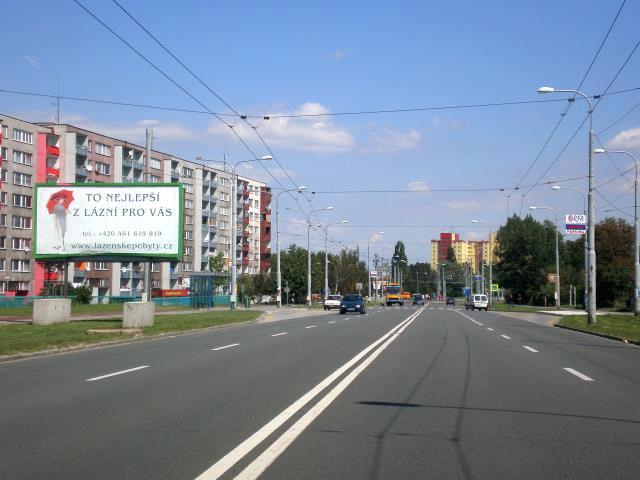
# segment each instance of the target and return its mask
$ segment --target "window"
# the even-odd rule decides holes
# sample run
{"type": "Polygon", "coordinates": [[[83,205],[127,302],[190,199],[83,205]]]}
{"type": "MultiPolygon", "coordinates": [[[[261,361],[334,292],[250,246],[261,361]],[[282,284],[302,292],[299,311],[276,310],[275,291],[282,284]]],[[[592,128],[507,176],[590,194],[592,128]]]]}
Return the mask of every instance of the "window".
{"type": "Polygon", "coordinates": [[[0,192],[0,204],[4,205],[8,205],[8,193],[6,192],[0,192]]]}
{"type": "Polygon", "coordinates": [[[184,249],[184,255],[191,255],[192,253],[192,247],[190,246],[185,246],[184,249]]]}
{"type": "Polygon", "coordinates": [[[221,244],[229,244],[229,237],[225,236],[219,236],[218,238],[218,242],[221,244]]]}
{"type": "MultiPolygon", "coordinates": [[[[32,197],[28,195],[17,194],[13,194],[13,207],[31,208],[32,206],[32,197]]],[[[2,192],[5,193],[6,195],[6,192],[2,192]]]]}
{"type": "Polygon", "coordinates": [[[23,251],[31,248],[30,243],[31,245],[31,240],[26,238],[19,238],[16,237],[12,238],[12,249],[15,250],[21,250],[23,251]]]}
{"type": "Polygon", "coordinates": [[[153,183],[160,183],[161,181],[161,177],[153,175],[150,175],[150,182],[153,183]]]}
{"type": "Polygon", "coordinates": [[[161,169],[161,160],[157,159],[152,157],[150,161],[150,168],[159,169],[161,169]]]}
{"type": "Polygon", "coordinates": [[[30,132],[23,130],[15,128],[13,130],[13,140],[16,141],[29,144],[33,144],[33,134],[30,132]]]}
{"type": "Polygon", "coordinates": [[[191,272],[192,270],[192,263],[188,262],[183,262],[182,265],[182,271],[185,272],[191,272]]]}
{"type": "Polygon", "coordinates": [[[96,162],[96,173],[104,175],[110,175],[110,165],[104,163],[98,162],[96,162]]]}
{"type": "Polygon", "coordinates": [[[193,200],[187,199],[185,199],[184,204],[185,208],[189,209],[193,209],[193,200]]]}
{"type": "Polygon", "coordinates": [[[17,163],[25,165],[32,165],[32,155],[29,153],[24,152],[16,150],[14,150],[13,155],[13,159],[14,163],[17,163]]]}
{"type": "Polygon", "coordinates": [[[2,125],[2,137],[6,139],[7,137],[8,139],[8,126],[6,125],[2,125]]]}
{"type": "Polygon", "coordinates": [[[188,168],[183,166],[182,169],[182,176],[187,178],[191,178],[193,175],[193,169],[188,168]]]}
{"type": "Polygon", "coordinates": [[[8,149],[5,147],[0,147],[0,155],[5,162],[8,158],[8,149]]]}
{"type": "Polygon", "coordinates": [[[227,187],[230,185],[230,181],[228,178],[222,177],[219,180],[219,185],[226,187],[227,187]]]}
{"type": "Polygon", "coordinates": [[[229,201],[230,197],[229,193],[227,192],[220,192],[219,196],[220,200],[227,201],[229,201]]]}
{"type": "Polygon", "coordinates": [[[219,221],[218,223],[218,227],[221,229],[228,229],[229,227],[229,223],[225,221],[219,221]]]}
{"type": "Polygon", "coordinates": [[[30,261],[28,260],[12,259],[11,262],[11,270],[15,272],[27,272],[27,273],[31,271],[30,266],[30,261]]]}
{"type": "Polygon", "coordinates": [[[187,230],[185,230],[184,233],[184,239],[188,240],[192,240],[192,233],[194,232],[187,230]]]}
{"type": "MultiPolygon", "coordinates": [[[[0,259],[0,271],[5,271],[5,259],[0,259]]],[[[3,292],[1,293],[4,293],[4,289],[3,292]]]]}
{"type": "Polygon", "coordinates": [[[32,177],[31,175],[19,172],[13,172],[13,184],[15,185],[26,186],[31,186],[32,184],[32,177]]]}
{"type": "Polygon", "coordinates": [[[95,148],[95,153],[105,156],[111,156],[111,147],[100,143],[96,143],[95,148]]]}
{"type": "Polygon", "coordinates": [[[152,262],[151,265],[151,272],[160,272],[160,263],[156,262],[152,262]]]}
{"type": "Polygon", "coordinates": [[[25,217],[21,216],[13,215],[12,220],[12,224],[13,228],[24,229],[30,229],[31,227],[31,220],[33,220],[29,217],[25,217]]]}
{"type": "Polygon", "coordinates": [[[159,280],[152,280],[151,283],[151,287],[154,288],[160,288],[161,286],[161,281],[159,280]]]}
{"type": "Polygon", "coordinates": [[[0,169],[0,179],[1,181],[6,183],[7,181],[7,173],[8,173],[6,169],[0,169]]]}
{"type": "Polygon", "coordinates": [[[193,223],[193,217],[191,216],[186,215],[184,218],[185,218],[185,224],[188,225],[192,225],[193,223]]]}
{"type": "Polygon", "coordinates": [[[106,271],[108,270],[108,266],[107,262],[95,262],[94,266],[96,271],[106,271]]]}
{"type": "Polygon", "coordinates": [[[7,215],[5,214],[0,214],[0,227],[5,227],[7,226],[6,221],[7,215]]]}
{"type": "Polygon", "coordinates": [[[219,209],[219,213],[224,215],[228,215],[229,213],[229,208],[227,207],[220,206],[219,209]]]}
{"type": "Polygon", "coordinates": [[[0,249],[6,249],[6,238],[5,236],[1,236],[0,239],[0,249]]]}
{"type": "Polygon", "coordinates": [[[185,188],[185,192],[188,193],[192,194],[193,192],[193,185],[191,184],[184,184],[185,188]]]}

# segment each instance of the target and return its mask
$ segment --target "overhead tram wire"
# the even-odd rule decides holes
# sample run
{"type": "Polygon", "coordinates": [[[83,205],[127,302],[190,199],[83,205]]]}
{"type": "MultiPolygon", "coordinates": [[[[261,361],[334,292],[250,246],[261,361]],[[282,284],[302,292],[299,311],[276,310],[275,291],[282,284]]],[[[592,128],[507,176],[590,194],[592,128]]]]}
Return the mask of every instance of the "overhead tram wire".
{"type": "Polygon", "coordinates": [[[282,187],[285,188],[282,184],[271,172],[264,164],[253,150],[231,125],[214,112],[170,76],[138,50],[125,39],[111,28],[78,0],[73,0],[75,3],[130,49],[134,52],[154,69],[180,90],[205,109],[212,115],[230,129],[234,134],[238,140],[251,155],[254,160],[255,158],[263,168],[276,183],[282,187]]]}
{"type": "MultiPolygon", "coordinates": [[[[575,92],[569,101],[564,111],[558,120],[536,156],[530,164],[516,185],[519,187],[538,161],[544,152],[557,131],[568,112],[575,101],[577,95],[575,92]]],[[[604,37],[591,62],[580,82],[576,90],[580,90],[590,72],[616,23],[627,0],[623,0],[604,37]]],[[[514,189],[508,196],[510,197],[515,191],[514,189]]]]}
{"type": "MultiPolygon", "coordinates": [[[[588,119],[590,115],[594,112],[599,105],[603,97],[599,95],[591,111],[587,113],[587,114],[578,127],[574,132],[569,140],[547,168],[537,179],[536,183],[540,181],[553,167],[557,162],[561,156],[571,143],[579,131],[588,119]]],[[[608,85],[604,92],[606,94],[628,63],[640,45],[640,39],[635,45],[608,85]]],[[[523,199],[532,189],[533,187],[522,195],[523,199]]]]}
{"type": "MultiPolygon", "coordinates": [[[[257,135],[260,140],[284,174],[289,180],[294,187],[298,186],[288,172],[281,163],[276,155],[253,126],[249,123],[246,116],[242,115],[226,101],[205,82],[191,69],[181,60],[132,14],[127,10],[116,0],[111,0],[137,25],[158,45],[206,89],[235,114],[242,121],[250,127],[257,135]]],[[[311,201],[304,192],[302,196],[306,198],[312,210],[314,209],[311,201]]],[[[297,197],[291,193],[288,194],[298,203],[297,197]]],[[[318,221],[317,214],[314,215],[318,221]]]]}
{"type": "Polygon", "coordinates": [[[599,131],[596,135],[600,135],[606,132],[622,121],[632,113],[639,107],[640,107],[640,102],[638,102],[630,109],[615,121],[611,124],[605,128],[599,131]]]}

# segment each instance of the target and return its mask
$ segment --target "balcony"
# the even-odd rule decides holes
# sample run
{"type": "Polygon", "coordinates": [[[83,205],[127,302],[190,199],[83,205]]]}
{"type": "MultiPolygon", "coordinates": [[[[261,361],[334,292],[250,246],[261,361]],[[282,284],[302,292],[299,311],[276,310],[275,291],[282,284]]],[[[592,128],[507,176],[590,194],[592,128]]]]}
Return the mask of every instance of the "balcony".
{"type": "Polygon", "coordinates": [[[171,171],[171,175],[172,179],[175,178],[175,179],[179,179],[179,171],[176,169],[172,169],[171,171]]]}
{"type": "Polygon", "coordinates": [[[202,186],[210,187],[211,185],[211,181],[208,179],[203,179],[202,184],[204,185],[202,186]]]}
{"type": "Polygon", "coordinates": [[[242,222],[243,226],[245,226],[245,227],[249,225],[249,217],[247,216],[245,217],[243,217],[242,222]]]}
{"type": "Polygon", "coordinates": [[[242,195],[244,198],[248,198],[249,196],[249,190],[245,188],[242,191],[242,195]]]}
{"type": "Polygon", "coordinates": [[[76,176],[85,177],[87,177],[88,176],[88,172],[85,166],[80,165],[76,165],[76,176]]]}
{"type": "Polygon", "coordinates": [[[85,278],[86,276],[86,270],[75,270],[74,273],[74,278],[85,278]]]}
{"type": "Polygon", "coordinates": [[[241,249],[243,253],[249,253],[249,249],[250,249],[249,243],[243,243],[241,249]]]}
{"type": "Polygon", "coordinates": [[[88,148],[84,146],[80,145],[76,145],[76,154],[87,157],[86,156],[88,155],[88,148]]]}
{"type": "Polygon", "coordinates": [[[247,203],[243,203],[242,208],[244,212],[248,212],[249,210],[249,204],[247,203]]]}
{"type": "Polygon", "coordinates": [[[202,212],[202,216],[205,217],[210,218],[212,215],[210,210],[203,210],[202,212]]]}
{"type": "Polygon", "coordinates": [[[47,155],[56,156],[54,157],[59,157],[60,153],[60,151],[59,147],[51,145],[48,145],[47,148],[47,155]]]}
{"type": "Polygon", "coordinates": [[[270,256],[271,254],[271,247],[270,249],[269,247],[265,249],[264,253],[266,256],[270,256]]]}
{"type": "Polygon", "coordinates": [[[271,209],[270,207],[266,207],[264,212],[267,216],[271,215],[271,209]]]}
{"type": "Polygon", "coordinates": [[[261,238],[262,238],[263,241],[270,241],[271,239],[271,233],[264,233],[261,238]]]}
{"type": "Polygon", "coordinates": [[[260,264],[260,270],[266,272],[270,270],[271,268],[271,263],[268,261],[261,261],[260,264]]]}
{"type": "Polygon", "coordinates": [[[203,195],[202,200],[205,202],[213,202],[215,201],[213,195],[203,195]]]}
{"type": "Polygon", "coordinates": [[[247,238],[249,237],[249,231],[245,230],[243,231],[242,232],[242,237],[246,239],[247,238]]]}
{"type": "Polygon", "coordinates": [[[250,259],[248,257],[244,257],[243,259],[242,257],[242,265],[244,266],[248,266],[250,262],[250,259]]]}
{"type": "Polygon", "coordinates": [[[46,171],[47,176],[56,177],[54,178],[59,178],[60,174],[60,173],[59,169],[54,168],[50,167],[48,167],[47,166],[46,171]]]}
{"type": "Polygon", "coordinates": [[[177,280],[178,278],[178,274],[177,270],[170,270],[169,275],[171,280],[177,280]]]}

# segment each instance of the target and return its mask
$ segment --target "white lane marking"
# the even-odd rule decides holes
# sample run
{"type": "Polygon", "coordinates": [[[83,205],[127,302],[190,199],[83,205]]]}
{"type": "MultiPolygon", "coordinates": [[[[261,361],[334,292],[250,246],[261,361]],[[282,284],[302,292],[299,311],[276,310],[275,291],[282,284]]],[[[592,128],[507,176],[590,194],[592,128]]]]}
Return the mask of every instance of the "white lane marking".
{"type": "Polygon", "coordinates": [[[444,308],[443,307],[439,307],[438,310],[444,310],[444,308]]]}
{"type": "Polygon", "coordinates": [[[286,431],[236,477],[235,480],[254,480],[261,476],[265,471],[296,439],[321,414],[395,339],[416,319],[416,314],[409,322],[405,323],[397,333],[389,338],[359,365],[331,390],[315,405],[286,431]]]}
{"type": "Polygon", "coordinates": [[[478,322],[477,323],[476,321],[477,325],[482,326],[485,324],[478,322]]]}
{"type": "Polygon", "coordinates": [[[390,338],[395,338],[392,334],[413,318],[417,317],[422,312],[420,310],[392,328],[385,334],[332,373],[288,407],[239,445],[196,478],[196,480],[214,480],[219,478],[261,443],[327,387],[329,386],[374,349],[390,338]]]}
{"type": "Polygon", "coordinates": [[[512,338],[506,335],[502,334],[500,336],[503,338],[507,339],[511,339],[512,338]]]}
{"type": "Polygon", "coordinates": [[[316,325],[312,325],[305,327],[305,329],[317,328],[316,327],[316,325]]]}
{"type": "Polygon", "coordinates": [[[234,343],[236,344],[232,344],[216,348],[213,348],[212,351],[217,351],[226,349],[241,345],[238,343],[234,343]]]}
{"type": "Polygon", "coordinates": [[[523,346],[523,348],[531,352],[536,353],[540,353],[537,350],[529,346],[525,346],[527,345],[523,346]]]}
{"type": "Polygon", "coordinates": [[[270,336],[275,337],[285,335],[289,332],[280,332],[282,333],[273,334],[270,336]]]}
{"type": "Polygon", "coordinates": [[[336,323],[336,321],[330,321],[327,323],[331,324],[336,323]]]}
{"type": "Polygon", "coordinates": [[[568,372],[572,374],[585,381],[594,381],[593,379],[586,375],[578,371],[571,368],[565,367],[563,369],[568,372]]]}
{"type": "Polygon", "coordinates": [[[494,331],[494,329],[489,327],[487,327],[487,330],[492,331],[494,331]]]}
{"type": "Polygon", "coordinates": [[[84,381],[91,382],[111,377],[131,372],[147,368],[149,368],[148,364],[143,366],[141,366],[125,370],[112,373],[100,376],[87,379],[84,381]]]}

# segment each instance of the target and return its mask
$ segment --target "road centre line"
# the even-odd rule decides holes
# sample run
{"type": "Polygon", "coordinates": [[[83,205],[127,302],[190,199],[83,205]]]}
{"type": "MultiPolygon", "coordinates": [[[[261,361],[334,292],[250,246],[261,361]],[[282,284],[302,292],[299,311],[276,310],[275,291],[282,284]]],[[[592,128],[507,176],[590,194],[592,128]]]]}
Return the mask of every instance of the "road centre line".
{"type": "Polygon", "coordinates": [[[305,327],[305,329],[317,328],[316,327],[316,325],[312,325],[305,327]]]}
{"type": "Polygon", "coordinates": [[[236,344],[232,344],[216,348],[213,348],[212,351],[217,351],[226,349],[241,345],[239,344],[241,343],[234,343],[236,344]]]}
{"type": "Polygon", "coordinates": [[[492,331],[494,331],[494,329],[490,327],[487,327],[487,330],[492,331]]]}
{"type": "Polygon", "coordinates": [[[280,332],[282,333],[273,334],[270,336],[275,337],[285,335],[289,332],[280,332]]]}
{"type": "Polygon", "coordinates": [[[112,373],[84,380],[87,382],[91,382],[111,377],[119,375],[128,373],[139,370],[144,369],[150,367],[148,365],[144,365],[142,366],[136,367],[129,369],[112,373]]]}
{"type": "Polygon", "coordinates": [[[594,381],[592,378],[578,371],[568,367],[564,367],[563,369],[568,372],[572,374],[585,381],[594,381]]]}
{"type": "Polygon", "coordinates": [[[335,321],[330,321],[327,323],[332,324],[336,323],[336,321],[334,320],[335,321]]]}
{"type": "Polygon", "coordinates": [[[377,347],[387,340],[398,338],[393,334],[403,326],[417,317],[423,311],[420,309],[402,322],[392,328],[380,338],[364,349],[347,362],[332,373],[275,417],[200,475],[196,480],[214,480],[219,478],[255,448],[325,389],[333,383],[341,376],[364,358],[377,347]]]}
{"type": "Polygon", "coordinates": [[[482,326],[485,324],[478,322],[477,323],[476,321],[477,325],[482,326]]]}
{"type": "Polygon", "coordinates": [[[531,352],[536,353],[540,353],[537,350],[529,346],[525,346],[527,345],[523,346],[523,348],[531,352]]]}
{"type": "Polygon", "coordinates": [[[509,339],[509,340],[512,338],[506,335],[502,334],[500,336],[505,339],[509,339]]]}

